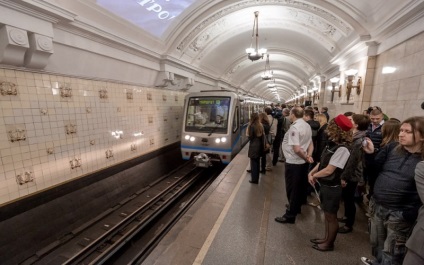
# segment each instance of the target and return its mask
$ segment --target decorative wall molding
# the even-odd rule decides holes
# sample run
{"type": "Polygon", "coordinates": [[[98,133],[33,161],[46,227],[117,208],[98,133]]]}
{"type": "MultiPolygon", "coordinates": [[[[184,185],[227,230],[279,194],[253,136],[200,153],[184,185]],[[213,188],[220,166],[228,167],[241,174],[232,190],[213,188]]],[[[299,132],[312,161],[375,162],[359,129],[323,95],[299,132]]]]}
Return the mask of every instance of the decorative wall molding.
{"type": "Polygon", "coordinates": [[[82,166],[82,162],[81,158],[78,158],[76,157],[74,158],[69,161],[70,163],[71,170],[72,169],[74,169],[82,166]]]}
{"type": "Polygon", "coordinates": [[[14,128],[12,128],[7,131],[10,142],[12,142],[25,141],[27,137],[26,133],[27,135],[26,129],[22,128],[22,126],[17,126],[14,128]]]}
{"type": "Polygon", "coordinates": [[[328,24],[342,31],[345,36],[350,34],[350,32],[354,29],[344,21],[325,10],[319,7],[303,1],[289,0],[251,0],[247,1],[244,1],[237,4],[226,7],[203,21],[184,38],[176,48],[176,50],[182,52],[189,47],[193,48],[198,46],[199,40],[203,40],[206,38],[200,35],[202,31],[209,27],[222,18],[232,13],[252,6],[263,5],[278,5],[290,7],[295,9],[307,11],[323,19],[328,21],[328,24]],[[197,39],[196,36],[199,36],[197,39]]]}
{"type": "Polygon", "coordinates": [[[0,94],[4,96],[8,95],[12,95],[14,96],[18,95],[18,92],[16,84],[9,82],[0,82],[0,94]]]}
{"type": "Polygon", "coordinates": [[[22,185],[29,182],[33,182],[35,180],[34,175],[35,174],[31,171],[26,171],[20,174],[16,175],[16,180],[19,185],[22,185]]]}
{"type": "Polygon", "coordinates": [[[99,95],[100,99],[108,99],[108,91],[106,89],[102,89],[100,90],[99,91],[99,95]]]}
{"type": "Polygon", "coordinates": [[[109,149],[105,151],[106,159],[113,158],[114,157],[113,150],[111,149],[109,149]]]}
{"type": "Polygon", "coordinates": [[[16,66],[24,66],[24,58],[25,54],[29,47],[29,42],[26,30],[19,29],[8,25],[3,25],[0,29],[0,64],[8,64],[16,66]]]}
{"type": "Polygon", "coordinates": [[[24,63],[26,67],[31,68],[37,68],[41,69],[47,66],[49,57],[53,54],[53,39],[47,36],[45,36],[35,33],[29,33],[29,40],[30,46],[28,50],[25,55],[24,63]]]}
{"type": "Polygon", "coordinates": [[[70,135],[72,134],[76,134],[77,132],[77,125],[74,123],[69,123],[65,125],[65,128],[66,134],[70,135]]]}
{"type": "Polygon", "coordinates": [[[72,96],[72,89],[69,84],[64,84],[59,87],[60,92],[60,96],[63,98],[71,98],[72,96]]]}
{"type": "Polygon", "coordinates": [[[132,100],[133,98],[133,91],[131,90],[132,91],[127,91],[126,94],[128,100],[132,100]]]}
{"type": "Polygon", "coordinates": [[[156,81],[156,87],[165,87],[173,89],[186,91],[187,90],[194,85],[194,79],[192,78],[174,74],[174,73],[166,71],[160,71],[158,75],[156,81]]]}

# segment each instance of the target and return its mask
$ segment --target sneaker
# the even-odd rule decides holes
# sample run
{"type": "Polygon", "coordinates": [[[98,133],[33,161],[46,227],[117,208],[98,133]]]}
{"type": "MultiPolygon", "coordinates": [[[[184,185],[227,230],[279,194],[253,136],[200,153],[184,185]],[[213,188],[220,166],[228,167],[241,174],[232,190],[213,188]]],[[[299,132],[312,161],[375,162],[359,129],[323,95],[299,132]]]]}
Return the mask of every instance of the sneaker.
{"type": "Polygon", "coordinates": [[[373,261],[365,257],[361,257],[361,262],[362,260],[363,264],[370,265],[372,265],[373,261]]]}

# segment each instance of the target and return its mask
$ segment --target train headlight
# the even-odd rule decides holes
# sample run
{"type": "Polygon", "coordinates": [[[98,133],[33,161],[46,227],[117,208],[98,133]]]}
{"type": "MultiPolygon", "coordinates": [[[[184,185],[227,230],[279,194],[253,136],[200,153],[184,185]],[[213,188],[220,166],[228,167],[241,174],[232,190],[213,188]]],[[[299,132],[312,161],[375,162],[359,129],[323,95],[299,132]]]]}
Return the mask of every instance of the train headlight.
{"type": "Polygon", "coordinates": [[[190,139],[191,142],[194,142],[195,141],[195,137],[191,136],[190,139]]]}
{"type": "Polygon", "coordinates": [[[185,140],[189,140],[190,138],[190,136],[189,135],[185,135],[185,138],[184,136],[185,140]]]}
{"type": "Polygon", "coordinates": [[[221,140],[221,142],[225,143],[227,141],[226,137],[223,137],[219,140],[221,140]]]}
{"type": "Polygon", "coordinates": [[[216,138],[215,141],[218,145],[221,141],[221,139],[220,138],[216,138]]]}

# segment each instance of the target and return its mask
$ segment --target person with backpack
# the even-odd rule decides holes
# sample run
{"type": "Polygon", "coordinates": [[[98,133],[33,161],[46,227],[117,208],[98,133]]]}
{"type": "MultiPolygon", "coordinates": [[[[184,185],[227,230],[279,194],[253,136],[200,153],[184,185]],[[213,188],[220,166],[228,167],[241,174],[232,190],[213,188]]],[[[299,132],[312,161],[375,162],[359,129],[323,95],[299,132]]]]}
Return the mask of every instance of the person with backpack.
{"type": "Polygon", "coordinates": [[[317,182],[320,186],[320,194],[321,208],[324,212],[325,216],[325,234],[323,238],[310,239],[313,244],[313,248],[319,251],[333,251],[335,241],[339,227],[337,217],[342,190],[341,183],[341,176],[350,156],[350,151],[348,147],[352,139],[352,134],[351,129],[353,125],[347,117],[341,114],[330,121],[327,128],[328,136],[330,141],[327,147],[323,153],[320,162],[312,169],[308,175],[308,182],[314,187],[317,182]]]}
{"type": "Polygon", "coordinates": [[[265,174],[267,169],[268,171],[270,168],[269,163],[270,165],[271,157],[270,152],[270,148],[265,148],[267,143],[270,147],[272,143],[272,138],[270,130],[271,130],[271,125],[267,115],[265,112],[263,112],[259,114],[259,119],[264,129],[265,138],[264,143],[264,151],[262,155],[261,154],[260,167],[260,173],[265,174]]]}
{"type": "Polygon", "coordinates": [[[282,111],[281,133],[281,142],[279,146],[279,156],[277,159],[277,161],[281,162],[285,162],[285,158],[284,153],[282,149],[282,143],[286,133],[289,129],[291,124],[290,118],[289,120],[290,110],[287,108],[283,108],[282,111]]]}
{"type": "Polygon", "coordinates": [[[342,198],[344,205],[344,218],[338,218],[339,222],[346,223],[338,229],[338,233],[349,233],[353,231],[353,227],[355,220],[356,213],[355,198],[355,194],[358,183],[363,180],[362,173],[363,175],[363,159],[364,152],[369,153],[374,153],[374,147],[371,140],[366,137],[366,131],[371,121],[368,116],[359,114],[355,114],[346,117],[351,117],[353,126],[352,130],[353,136],[353,140],[350,148],[351,150],[351,154],[347,163],[341,176],[342,192],[342,198]]]}
{"type": "Polygon", "coordinates": [[[271,107],[266,107],[265,110],[264,110],[269,122],[269,127],[268,142],[271,146],[271,150],[268,152],[268,156],[266,161],[265,170],[267,171],[271,171],[272,169],[272,163],[271,152],[274,151],[273,146],[274,146],[274,142],[276,138],[277,134],[277,130],[278,120],[276,117],[279,108],[278,106],[273,109],[272,111],[271,107]]]}

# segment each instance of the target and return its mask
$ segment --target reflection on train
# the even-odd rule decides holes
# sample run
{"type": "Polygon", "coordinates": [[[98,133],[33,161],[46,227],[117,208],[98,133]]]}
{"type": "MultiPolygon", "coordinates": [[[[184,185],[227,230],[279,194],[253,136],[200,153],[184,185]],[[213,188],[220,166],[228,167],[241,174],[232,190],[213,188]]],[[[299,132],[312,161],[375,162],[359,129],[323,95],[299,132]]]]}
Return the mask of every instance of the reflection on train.
{"type": "Polygon", "coordinates": [[[263,109],[264,102],[253,98],[245,97],[238,95],[233,92],[220,90],[218,91],[207,91],[188,94],[185,98],[184,115],[182,133],[181,150],[183,159],[189,160],[194,157],[197,166],[204,167],[208,167],[212,165],[212,161],[217,161],[228,164],[247,142],[246,130],[249,120],[250,114],[263,109]]]}

